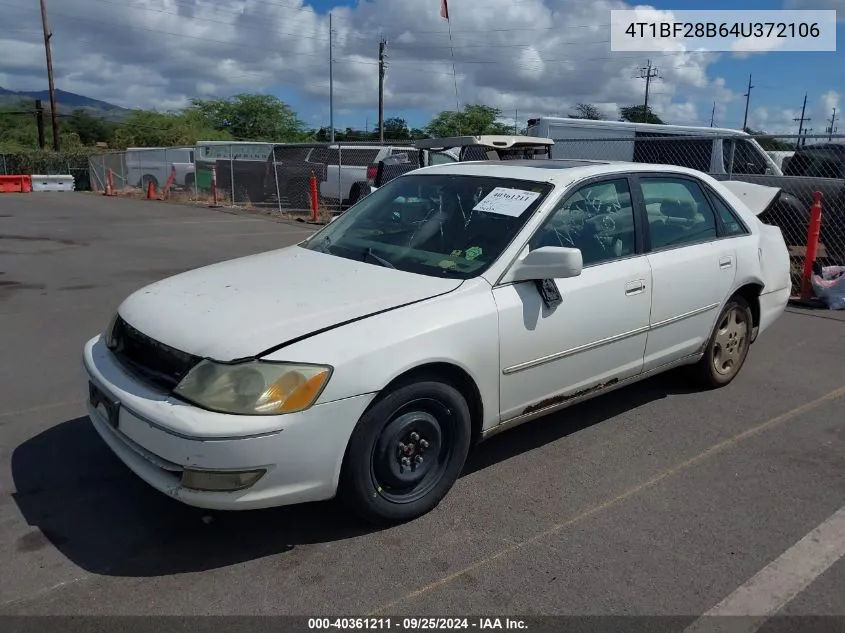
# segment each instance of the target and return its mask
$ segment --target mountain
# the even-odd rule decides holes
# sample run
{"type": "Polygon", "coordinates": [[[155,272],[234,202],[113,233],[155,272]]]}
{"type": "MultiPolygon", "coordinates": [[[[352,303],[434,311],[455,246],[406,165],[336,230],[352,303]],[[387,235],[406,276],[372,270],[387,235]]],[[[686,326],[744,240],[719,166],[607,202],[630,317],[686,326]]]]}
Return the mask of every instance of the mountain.
{"type": "MultiPolygon", "coordinates": [[[[59,113],[64,114],[70,113],[74,110],[81,109],[94,116],[109,118],[120,118],[129,112],[128,110],[107,102],[57,89],[56,93],[57,109],[59,113]]],[[[0,87],[0,107],[17,106],[23,100],[31,100],[40,99],[45,110],[49,110],[49,90],[35,91],[13,91],[0,87]]]]}

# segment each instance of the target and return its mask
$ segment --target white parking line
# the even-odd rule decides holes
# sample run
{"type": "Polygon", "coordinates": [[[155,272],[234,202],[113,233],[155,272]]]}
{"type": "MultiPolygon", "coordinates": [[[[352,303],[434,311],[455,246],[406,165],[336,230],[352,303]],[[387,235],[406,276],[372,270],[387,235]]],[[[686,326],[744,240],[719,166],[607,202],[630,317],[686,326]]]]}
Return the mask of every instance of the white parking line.
{"type": "Polygon", "coordinates": [[[761,627],[769,617],[774,615],[841,558],[845,557],[845,507],[843,507],[731,594],[704,614],[689,627],[685,629],[685,633],[729,630],[735,632],[751,633],[761,627]],[[717,616],[745,616],[740,619],[735,617],[729,622],[717,616]]]}

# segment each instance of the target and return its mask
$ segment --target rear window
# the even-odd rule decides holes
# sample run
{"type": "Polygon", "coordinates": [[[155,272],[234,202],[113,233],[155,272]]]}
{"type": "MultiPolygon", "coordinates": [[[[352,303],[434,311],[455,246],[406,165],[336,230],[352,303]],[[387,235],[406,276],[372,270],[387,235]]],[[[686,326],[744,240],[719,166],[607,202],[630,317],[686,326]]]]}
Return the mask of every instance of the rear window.
{"type": "Polygon", "coordinates": [[[342,149],[340,158],[342,162],[338,163],[338,150],[329,150],[329,164],[337,164],[352,166],[369,166],[376,162],[379,155],[380,150],[376,149],[360,149],[352,147],[346,147],[342,149]]]}
{"type": "Polygon", "coordinates": [[[276,161],[305,161],[313,148],[305,147],[277,147],[274,148],[273,154],[276,161]]]}
{"type": "Polygon", "coordinates": [[[634,150],[634,162],[645,163],[675,165],[693,169],[703,172],[709,172],[713,147],[713,141],[708,139],[698,139],[681,136],[668,136],[663,134],[643,132],[637,132],[634,150]]]}

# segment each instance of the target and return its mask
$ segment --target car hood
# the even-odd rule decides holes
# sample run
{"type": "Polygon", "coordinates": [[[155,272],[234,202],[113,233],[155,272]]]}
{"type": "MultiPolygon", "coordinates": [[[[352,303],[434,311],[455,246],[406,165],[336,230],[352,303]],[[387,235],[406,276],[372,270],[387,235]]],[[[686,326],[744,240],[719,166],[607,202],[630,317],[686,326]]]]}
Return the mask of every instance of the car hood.
{"type": "Polygon", "coordinates": [[[414,274],[292,246],[278,250],[228,261],[190,271],[156,282],[133,293],[120,305],[119,314],[127,323],[153,339],[193,355],[227,361],[255,356],[298,338],[357,319],[450,292],[461,285],[461,280],[437,278],[414,274]]]}

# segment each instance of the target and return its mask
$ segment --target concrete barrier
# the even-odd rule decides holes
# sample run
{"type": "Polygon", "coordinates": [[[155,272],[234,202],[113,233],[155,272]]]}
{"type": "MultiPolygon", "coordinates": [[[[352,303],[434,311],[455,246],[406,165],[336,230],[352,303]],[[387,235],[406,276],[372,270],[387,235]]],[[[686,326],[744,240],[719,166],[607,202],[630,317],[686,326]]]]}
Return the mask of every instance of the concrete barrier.
{"type": "Polygon", "coordinates": [[[37,192],[43,192],[47,191],[54,192],[75,191],[75,183],[72,175],[31,175],[32,185],[32,191],[37,192]]]}
{"type": "Polygon", "coordinates": [[[32,181],[30,175],[2,175],[0,178],[0,193],[27,193],[32,191],[32,181]]]}

